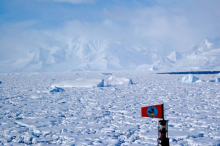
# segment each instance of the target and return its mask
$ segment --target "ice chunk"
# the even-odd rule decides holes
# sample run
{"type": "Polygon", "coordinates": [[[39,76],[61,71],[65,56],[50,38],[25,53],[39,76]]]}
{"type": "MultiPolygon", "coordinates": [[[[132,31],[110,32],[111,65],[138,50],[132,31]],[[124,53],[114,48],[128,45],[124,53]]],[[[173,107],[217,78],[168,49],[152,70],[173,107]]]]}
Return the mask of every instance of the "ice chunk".
{"type": "Polygon", "coordinates": [[[2,84],[2,81],[0,81],[0,84],[2,84]]]}
{"type": "Polygon", "coordinates": [[[191,83],[199,81],[199,78],[198,78],[191,74],[189,74],[189,75],[182,78],[182,82],[185,83],[191,83]]]}
{"type": "Polygon", "coordinates": [[[220,82],[220,78],[217,78],[213,79],[206,82],[220,82]]]}
{"type": "Polygon", "coordinates": [[[104,80],[102,79],[77,79],[75,80],[63,81],[59,83],[54,84],[50,87],[104,87],[104,80]]]}
{"type": "Polygon", "coordinates": [[[123,78],[117,78],[114,76],[110,76],[108,80],[107,81],[107,86],[119,85],[126,84],[133,84],[133,81],[131,79],[123,78]]]}
{"type": "Polygon", "coordinates": [[[51,93],[62,92],[66,91],[64,89],[57,87],[56,87],[49,92],[51,93]]]}

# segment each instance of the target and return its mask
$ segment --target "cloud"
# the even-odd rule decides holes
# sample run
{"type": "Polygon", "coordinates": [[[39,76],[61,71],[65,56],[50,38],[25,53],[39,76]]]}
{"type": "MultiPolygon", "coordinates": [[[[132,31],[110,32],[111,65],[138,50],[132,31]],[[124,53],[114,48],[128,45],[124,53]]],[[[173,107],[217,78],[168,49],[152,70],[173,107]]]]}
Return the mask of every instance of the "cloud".
{"type": "Polygon", "coordinates": [[[170,50],[174,49],[180,51],[184,51],[190,48],[193,44],[197,44],[199,43],[208,36],[215,37],[219,35],[220,25],[218,25],[220,21],[220,10],[216,7],[220,6],[220,2],[211,1],[213,2],[206,1],[198,2],[192,1],[182,5],[183,2],[179,2],[174,4],[168,2],[163,5],[158,5],[146,7],[136,8],[130,10],[126,8],[117,8],[113,10],[107,9],[105,11],[106,17],[121,27],[120,30],[124,31],[120,33],[129,33],[131,34],[126,36],[128,37],[126,38],[133,37],[136,43],[135,37],[144,44],[144,41],[148,40],[152,40],[157,41],[163,45],[164,49],[170,48],[170,50]]]}
{"type": "Polygon", "coordinates": [[[111,35],[115,38],[120,38],[128,41],[134,43],[139,44],[145,46],[149,46],[149,42],[158,42],[155,44],[161,43],[162,46],[169,51],[173,49],[178,50],[188,49],[192,44],[194,40],[195,35],[193,33],[193,28],[190,27],[188,19],[185,15],[184,11],[181,9],[175,8],[177,9],[169,9],[159,6],[152,7],[146,7],[133,10],[126,9],[122,8],[122,9],[118,8],[110,11],[110,10],[105,9],[105,18],[109,18],[104,21],[104,23],[107,28],[111,28],[111,35]],[[178,44],[182,44],[179,47],[178,44]]]}
{"type": "Polygon", "coordinates": [[[88,3],[93,3],[96,1],[94,0],[55,0],[53,1],[60,2],[65,2],[75,4],[88,3]]]}
{"type": "MultiPolygon", "coordinates": [[[[78,37],[86,37],[92,39],[102,39],[120,42],[142,46],[151,49],[156,45],[164,49],[167,54],[174,50],[180,51],[184,51],[190,48],[193,44],[199,44],[206,36],[214,37],[218,36],[220,28],[219,21],[220,23],[219,2],[213,3],[207,1],[195,2],[188,1],[187,5],[185,2],[171,3],[170,2],[148,6],[132,6],[127,7],[123,5],[117,5],[107,6],[103,4],[96,4],[101,1],[97,1],[97,3],[84,10],[84,5],[80,7],[77,6],[73,9],[59,3],[55,3],[56,9],[52,7],[48,12],[59,12],[59,21],[55,21],[58,14],[54,13],[47,13],[46,9],[41,13],[49,19],[52,17],[54,21],[48,21],[47,24],[52,26],[37,28],[36,25],[45,26],[47,21],[41,20],[31,20],[23,21],[6,26],[0,25],[0,58],[2,59],[12,52],[17,52],[17,54],[21,54],[29,50],[41,47],[49,49],[60,46],[65,49],[71,39],[78,37]],[[61,25],[55,25],[57,22],[61,25]]],[[[58,2],[66,2],[75,4],[96,2],[93,0],[52,0],[58,2]]]]}
{"type": "Polygon", "coordinates": [[[22,56],[26,55],[27,51],[30,51],[41,48],[50,48],[51,46],[58,45],[53,39],[53,38],[47,35],[44,31],[40,31],[36,29],[33,29],[32,26],[36,25],[38,22],[34,20],[29,20],[27,21],[23,21],[15,23],[10,24],[6,24],[1,27],[0,28],[1,35],[0,36],[0,60],[11,59],[16,59],[22,56]]]}

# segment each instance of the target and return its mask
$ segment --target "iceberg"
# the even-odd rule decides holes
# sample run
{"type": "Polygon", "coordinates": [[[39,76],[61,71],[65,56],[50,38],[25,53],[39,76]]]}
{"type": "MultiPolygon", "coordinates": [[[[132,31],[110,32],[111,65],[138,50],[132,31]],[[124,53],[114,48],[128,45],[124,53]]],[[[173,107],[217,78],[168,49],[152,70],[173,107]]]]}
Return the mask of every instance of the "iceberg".
{"type": "Polygon", "coordinates": [[[193,83],[199,81],[199,78],[198,78],[191,74],[189,74],[189,75],[182,78],[182,82],[185,83],[193,83]]]}
{"type": "Polygon", "coordinates": [[[123,78],[118,78],[114,76],[110,76],[109,79],[108,78],[106,85],[107,83],[107,86],[121,85],[124,84],[133,84],[133,81],[131,79],[123,78]]]}

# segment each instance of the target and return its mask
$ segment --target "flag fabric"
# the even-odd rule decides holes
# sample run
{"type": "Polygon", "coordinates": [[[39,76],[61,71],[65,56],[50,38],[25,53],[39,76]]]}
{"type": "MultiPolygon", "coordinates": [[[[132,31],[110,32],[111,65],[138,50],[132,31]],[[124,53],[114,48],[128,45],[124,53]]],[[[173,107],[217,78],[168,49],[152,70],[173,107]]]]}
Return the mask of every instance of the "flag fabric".
{"type": "Polygon", "coordinates": [[[144,107],[141,108],[142,116],[143,117],[159,118],[165,119],[164,118],[164,109],[163,104],[158,104],[160,105],[155,105],[144,107]]]}

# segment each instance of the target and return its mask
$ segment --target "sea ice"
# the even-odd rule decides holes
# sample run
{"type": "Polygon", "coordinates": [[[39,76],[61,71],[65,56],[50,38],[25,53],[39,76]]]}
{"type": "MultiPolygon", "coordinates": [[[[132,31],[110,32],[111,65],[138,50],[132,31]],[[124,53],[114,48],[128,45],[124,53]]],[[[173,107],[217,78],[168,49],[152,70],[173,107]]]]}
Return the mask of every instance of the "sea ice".
{"type": "MultiPolygon", "coordinates": [[[[29,145],[59,145],[63,146],[74,145],[78,146],[87,145],[118,145],[156,146],[158,135],[157,131],[158,119],[147,118],[141,117],[141,107],[164,103],[165,120],[169,120],[168,126],[170,142],[171,146],[186,145],[212,145],[216,146],[220,145],[220,136],[219,129],[220,125],[219,106],[220,95],[219,88],[220,82],[210,83],[204,82],[200,84],[183,84],[178,80],[182,78],[182,75],[168,75],[137,71],[128,71],[126,72],[111,72],[115,76],[133,80],[137,84],[129,85],[130,84],[117,85],[101,88],[68,88],[56,86],[51,89],[51,85],[55,83],[62,83],[59,81],[73,81],[74,84],[78,83],[83,84],[83,82],[79,82],[76,78],[83,78],[86,85],[88,82],[87,78],[91,79],[102,78],[107,82],[111,75],[101,74],[100,72],[58,73],[18,74],[0,74],[0,78],[4,82],[0,86],[0,145],[14,145],[18,146],[29,145]],[[62,88],[66,90],[60,94],[52,94],[48,91],[58,88],[62,88]]],[[[208,80],[216,77],[212,75],[198,75],[198,78],[208,80]]],[[[92,82],[93,85],[103,82],[103,79],[96,83],[92,82]]],[[[63,82],[62,86],[66,86],[63,82]]]]}

